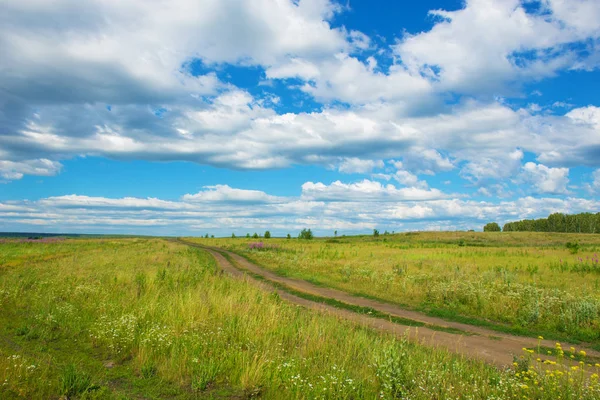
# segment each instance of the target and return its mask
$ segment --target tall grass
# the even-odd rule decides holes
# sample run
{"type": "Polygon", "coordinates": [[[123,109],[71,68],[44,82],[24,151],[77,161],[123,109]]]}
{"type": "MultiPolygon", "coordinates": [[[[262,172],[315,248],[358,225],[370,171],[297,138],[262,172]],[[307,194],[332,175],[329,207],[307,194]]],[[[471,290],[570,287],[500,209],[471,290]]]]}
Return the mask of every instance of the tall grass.
{"type": "Polygon", "coordinates": [[[270,239],[262,250],[250,249],[245,239],[223,239],[201,242],[231,249],[280,274],[308,280],[320,284],[453,318],[467,317],[478,323],[496,323],[497,328],[518,333],[541,334],[562,340],[583,341],[600,345],[600,269],[597,264],[600,235],[586,235],[533,233],[447,233],[422,233],[369,237],[351,237],[311,241],[270,239]],[[575,241],[580,243],[580,253],[572,255],[564,243],[575,241]]]}
{"type": "Polygon", "coordinates": [[[0,271],[0,398],[59,399],[62,395],[71,398],[251,398],[282,399],[473,398],[521,398],[532,395],[538,398],[600,398],[600,388],[596,378],[573,374],[559,380],[557,385],[544,382],[545,372],[540,371],[539,384],[526,386],[523,373],[503,371],[438,350],[424,347],[344,321],[335,316],[307,310],[287,303],[245,281],[239,281],[219,273],[212,258],[202,251],[159,240],[76,240],[49,244],[2,244],[3,264],[0,271]]]}

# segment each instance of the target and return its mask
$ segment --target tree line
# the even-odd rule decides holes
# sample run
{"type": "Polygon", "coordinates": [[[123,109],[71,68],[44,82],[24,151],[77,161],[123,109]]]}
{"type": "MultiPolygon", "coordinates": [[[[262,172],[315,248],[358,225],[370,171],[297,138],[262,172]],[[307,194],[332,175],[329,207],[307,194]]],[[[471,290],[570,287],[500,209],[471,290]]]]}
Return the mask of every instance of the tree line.
{"type": "Polygon", "coordinates": [[[600,233],[600,212],[595,214],[591,213],[570,214],[556,213],[550,214],[547,218],[524,220],[506,223],[501,230],[507,232],[521,231],[534,232],[552,232],[575,233],[600,233]]]}

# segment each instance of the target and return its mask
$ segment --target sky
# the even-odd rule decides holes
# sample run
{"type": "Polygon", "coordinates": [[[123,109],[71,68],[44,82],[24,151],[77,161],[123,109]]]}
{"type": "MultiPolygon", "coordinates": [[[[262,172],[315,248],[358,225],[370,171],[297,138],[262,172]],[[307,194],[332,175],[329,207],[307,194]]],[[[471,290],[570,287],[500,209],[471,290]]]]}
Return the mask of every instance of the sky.
{"type": "Polygon", "coordinates": [[[425,230],[481,230],[485,223],[544,217],[553,212],[600,212],[600,2],[596,0],[443,0],[405,1],[359,0],[87,0],[3,0],[0,9],[0,231],[64,233],[116,233],[162,235],[241,235],[268,230],[279,236],[309,228],[319,235],[425,230]]]}

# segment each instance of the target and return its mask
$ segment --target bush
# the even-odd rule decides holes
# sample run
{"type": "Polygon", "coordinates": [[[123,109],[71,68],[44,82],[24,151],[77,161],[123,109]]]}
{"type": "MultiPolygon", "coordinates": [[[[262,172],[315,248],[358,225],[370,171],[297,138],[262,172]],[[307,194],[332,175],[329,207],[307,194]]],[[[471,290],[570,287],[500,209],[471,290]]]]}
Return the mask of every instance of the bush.
{"type": "Polygon", "coordinates": [[[255,232],[252,237],[256,239],[259,238],[259,235],[255,232]]]}
{"type": "Polygon", "coordinates": [[[300,233],[298,237],[300,239],[306,239],[308,240],[313,239],[313,234],[311,230],[312,229],[308,229],[304,228],[300,233]]]}
{"type": "Polygon", "coordinates": [[[373,236],[375,237],[379,237],[379,231],[376,229],[374,229],[373,232],[373,236]]]}
{"type": "Polygon", "coordinates": [[[578,242],[567,242],[565,246],[569,250],[571,254],[577,254],[580,248],[580,246],[578,242]]]}
{"type": "Polygon", "coordinates": [[[287,239],[291,239],[291,236],[288,232],[287,237],[287,239]]]}
{"type": "Polygon", "coordinates": [[[484,232],[500,232],[501,230],[500,226],[496,222],[493,222],[486,224],[483,229],[484,232]]]}

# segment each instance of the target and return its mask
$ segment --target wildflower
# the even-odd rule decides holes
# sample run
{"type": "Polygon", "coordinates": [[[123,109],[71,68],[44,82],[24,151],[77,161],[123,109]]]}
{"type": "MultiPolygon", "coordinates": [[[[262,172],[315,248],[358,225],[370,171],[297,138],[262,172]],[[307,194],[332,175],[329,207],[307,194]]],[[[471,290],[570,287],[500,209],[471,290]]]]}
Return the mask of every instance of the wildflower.
{"type": "Polygon", "coordinates": [[[582,356],[585,357],[586,356],[586,352],[583,350],[582,350],[578,353],[582,356]]]}
{"type": "Polygon", "coordinates": [[[539,341],[540,340],[544,340],[544,338],[542,336],[538,336],[539,341]]]}

